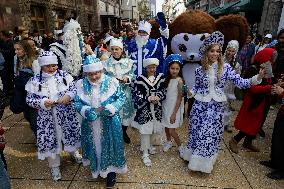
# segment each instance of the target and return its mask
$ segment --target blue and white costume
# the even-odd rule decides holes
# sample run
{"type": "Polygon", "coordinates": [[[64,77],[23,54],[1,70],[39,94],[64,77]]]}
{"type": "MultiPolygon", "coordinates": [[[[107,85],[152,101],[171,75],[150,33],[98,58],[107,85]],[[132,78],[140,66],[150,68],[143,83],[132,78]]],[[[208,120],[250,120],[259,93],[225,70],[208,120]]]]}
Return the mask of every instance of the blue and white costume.
{"type": "MultiPolygon", "coordinates": [[[[85,165],[90,165],[93,178],[97,178],[99,175],[104,178],[111,172],[119,173],[123,173],[127,172],[127,168],[124,153],[124,144],[122,136],[122,131],[120,118],[118,113],[121,109],[125,100],[125,96],[119,84],[118,80],[102,73],[101,78],[94,83],[89,80],[87,76],[80,80],[76,83],[77,95],[74,104],[75,108],[83,117],[82,127],[81,129],[82,141],[83,163],[85,165]]],[[[99,59],[89,56],[84,60],[83,71],[86,72],[94,72],[103,70],[103,66],[99,59]]]]}
{"type": "MultiPolygon", "coordinates": [[[[120,110],[120,114],[122,121],[122,125],[127,126],[131,125],[133,115],[134,113],[134,109],[131,91],[131,87],[130,84],[132,80],[134,75],[133,70],[133,60],[126,58],[121,58],[118,60],[111,56],[110,58],[106,60],[104,64],[104,68],[106,72],[107,75],[117,78],[119,80],[123,80],[124,77],[128,78],[129,83],[124,83],[120,82],[120,86],[124,93],[126,97],[126,100],[121,111],[120,110]]],[[[118,46],[123,49],[123,45],[120,39],[112,39],[110,43],[110,46],[118,46]]]]}
{"type": "MultiPolygon", "coordinates": [[[[65,95],[68,95],[72,100],[75,96],[74,84],[72,76],[65,72],[58,69],[54,74],[48,74],[42,71],[41,73],[31,78],[25,87],[27,94],[26,103],[32,107],[38,109],[37,126],[37,134],[38,158],[42,160],[47,158],[49,162],[49,167],[54,168],[58,168],[58,172],[52,179],[57,180],[61,178],[61,175],[58,167],[60,166],[60,153],[64,150],[68,152],[72,152],[73,156],[79,155],[77,151],[81,144],[80,125],[75,110],[70,103],[65,105],[61,104],[56,104],[51,107],[45,107],[45,100],[49,100],[56,102],[65,95]]],[[[54,54],[45,51],[38,59],[40,66],[51,64],[57,64],[57,59],[54,54]]],[[[82,161],[77,159],[75,160],[82,161]]]]}
{"type": "MultiPolygon", "coordinates": [[[[194,171],[199,171],[207,173],[211,173],[214,164],[217,158],[218,153],[224,129],[224,111],[227,99],[224,90],[227,81],[231,81],[238,87],[243,89],[248,88],[252,85],[259,83],[256,76],[250,79],[242,79],[239,74],[237,74],[229,64],[224,64],[222,73],[220,78],[218,80],[218,67],[217,63],[214,63],[209,67],[208,71],[204,71],[203,67],[197,68],[195,72],[195,85],[190,91],[195,100],[189,118],[189,140],[182,159],[189,161],[188,168],[194,171]]],[[[214,32],[209,37],[204,40],[204,44],[200,47],[202,55],[211,44],[216,44],[223,45],[223,34],[219,32],[214,32]]]]}
{"type": "Polygon", "coordinates": [[[135,76],[140,76],[143,72],[143,63],[146,58],[157,58],[159,61],[159,65],[157,69],[157,73],[164,73],[165,69],[163,62],[166,56],[167,50],[167,44],[169,36],[169,30],[165,20],[164,15],[163,13],[158,13],[158,17],[157,21],[158,21],[161,27],[160,29],[161,37],[157,39],[149,39],[149,35],[151,31],[151,27],[152,27],[150,23],[146,21],[141,21],[139,24],[138,31],[144,31],[148,33],[148,35],[147,36],[143,36],[137,35],[135,39],[137,40],[131,40],[126,46],[126,55],[133,60],[134,60],[134,72],[135,76]]]}
{"type": "MultiPolygon", "coordinates": [[[[164,83],[164,76],[161,72],[159,75],[147,77],[147,75],[139,75],[136,79],[132,84],[132,89],[134,104],[136,110],[136,114],[134,118],[133,124],[132,126],[138,129],[141,136],[141,151],[143,151],[143,155],[142,157],[143,161],[146,166],[151,166],[151,161],[149,158],[149,154],[155,154],[155,148],[150,144],[154,138],[155,134],[161,134],[163,130],[162,122],[162,106],[161,102],[165,99],[166,89],[164,83]],[[157,98],[155,103],[150,99],[154,98],[152,97],[157,98]]],[[[159,60],[155,58],[147,58],[144,63],[144,67],[151,65],[158,65],[159,60]]]]}

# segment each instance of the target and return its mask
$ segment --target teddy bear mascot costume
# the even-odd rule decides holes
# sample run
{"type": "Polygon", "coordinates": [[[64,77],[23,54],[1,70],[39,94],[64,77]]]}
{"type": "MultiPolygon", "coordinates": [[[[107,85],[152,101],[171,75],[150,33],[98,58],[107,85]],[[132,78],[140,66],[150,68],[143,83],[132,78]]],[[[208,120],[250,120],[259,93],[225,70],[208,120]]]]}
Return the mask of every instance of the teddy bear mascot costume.
{"type": "Polygon", "coordinates": [[[59,69],[61,69],[67,72],[75,78],[75,79],[79,77],[81,72],[82,61],[82,57],[84,57],[83,47],[84,45],[82,38],[82,34],[80,25],[77,20],[73,19],[74,18],[70,18],[65,21],[65,24],[63,30],[64,33],[63,38],[63,44],[57,43],[52,43],[50,46],[50,51],[51,51],[57,56],[59,69]]]}
{"type": "Polygon", "coordinates": [[[140,21],[139,24],[138,29],[138,33],[135,38],[135,42],[134,40],[127,44],[126,49],[126,54],[130,59],[134,60],[134,75],[137,76],[141,75],[143,72],[143,61],[147,58],[156,58],[160,60],[159,65],[157,69],[157,73],[163,73],[165,68],[163,62],[165,58],[167,50],[167,45],[168,41],[169,33],[168,25],[167,25],[164,13],[160,12],[158,13],[157,14],[157,22],[159,23],[160,27],[160,31],[161,37],[156,39],[153,39],[149,37],[151,32],[152,25],[147,21],[140,21]]]}
{"type": "MultiPolygon", "coordinates": [[[[199,50],[205,38],[215,31],[219,31],[224,34],[224,49],[230,40],[238,40],[241,48],[245,43],[246,39],[248,35],[248,25],[246,20],[243,16],[237,15],[231,15],[223,16],[216,20],[211,16],[205,12],[198,10],[190,10],[183,13],[176,18],[169,26],[170,33],[169,37],[168,48],[168,54],[175,53],[180,54],[183,58],[184,62],[183,71],[183,76],[186,84],[188,88],[192,88],[195,82],[195,71],[200,65],[201,57],[199,53],[199,50]]],[[[193,102],[189,99],[188,103],[189,111],[193,102]]]]}

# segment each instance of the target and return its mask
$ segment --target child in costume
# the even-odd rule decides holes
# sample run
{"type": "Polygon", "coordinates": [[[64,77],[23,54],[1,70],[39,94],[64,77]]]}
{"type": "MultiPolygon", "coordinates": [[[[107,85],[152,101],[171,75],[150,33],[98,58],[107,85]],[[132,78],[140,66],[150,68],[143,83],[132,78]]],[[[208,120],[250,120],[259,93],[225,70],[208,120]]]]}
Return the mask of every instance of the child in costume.
{"type": "Polygon", "coordinates": [[[182,71],[182,62],[183,64],[182,56],[178,54],[171,54],[166,58],[165,63],[167,66],[167,74],[165,80],[165,87],[167,87],[166,99],[162,102],[162,123],[165,128],[165,131],[167,140],[163,146],[163,151],[166,152],[172,147],[172,143],[171,138],[173,137],[178,146],[178,148],[181,158],[183,153],[184,148],[175,129],[181,126],[183,122],[184,103],[182,93],[183,82],[182,71]]]}
{"type": "Polygon", "coordinates": [[[120,114],[122,121],[122,125],[124,142],[126,143],[130,143],[130,139],[127,134],[127,127],[130,126],[134,112],[133,101],[132,99],[130,83],[133,77],[133,60],[127,58],[123,58],[123,44],[121,39],[113,38],[110,42],[111,53],[111,57],[105,61],[104,67],[105,67],[106,74],[112,77],[114,77],[119,81],[120,85],[121,88],[126,96],[126,100],[121,111],[120,110],[120,114]]]}
{"type": "Polygon", "coordinates": [[[253,86],[245,91],[242,105],[240,110],[236,118],[234,125],[237,130],[240,132],[229,141],[229,145],[232,152],[238,153],[238,148],[237,144],[245,137],[243,147],[250,150],[254,152],[259,152],[259,149],[255,147],[252,143],[256,136],[259,132],[262,127],[267,114],[266,111],[268,111],[270,106],[271,93],[272,81],[273,74],[272,73],[272,66],[271,62],[274,49],[267,48],[255,54],[254,61],[255,65],[248,68],[245,74],[245,77],[248,78],[254,75],[261,69],[265,69],[265,75],[263,79],[261,84],[253,86]]]}
{"type": "Polygon", "coordinates": [[[202,57],[201,66],[195,70],[195,84],[193,88],[188,91],[188,98],[193,97],[195,100],[190,113],[189,122],[189,138],[188,145],[184,153],[183,159],[189,161],[188,168],[194,171],[200,171],[206,173],[211,173],[218,154],[220,144],[224,129],[223,121],[225,104],[227,99],[224,92],[224,88],[226,81],[232,81],[237,86],[241,88],[249,88],[251,85],[260,83],[263,76],[263,69],[260,74],[250,79],[242,79],[239,74],[236,74],[232,67],[228,64],[223,64],[223,59],[221,55],[221,51],[224,40],[224,35],[218,31],[213,33],[205,39],[200,49],[200,53],[202,57]]]}
{"type": "Polygon", "coordinates": [[[166,89],[164,85],[164,77],[162,73],[156,75],[156,69],[159,64],[159,60],[155,58],[149,58],[144,60],[143,66],[145,69],[145,74],[137,77],[132,86],[132,90],[134,102],[134,106],[136,110],[136,114],[134,118],[133,126],[139,130],[141,137],[141,150],[143,153],[142,157],[143,163],[147,166],[151,166],[151,161],[148,154],[156,154],[155,148],[150,144],[154,140],[155,134],[161,134],[163,130],[162,123],[162,106],[161,102],[165,99],[165,95],[166,89]]]}
{"type": "MultiPolygon", "coordinates": [[[[231,133],[232,131],[232,127],[230,124],[232,113],[232,109],[231,105],[232,101],[236,99],[235,92],[235,87],[233,83],[229,81],[226,84],[224,91],[227,98],[227,104],[225,108],[224,119],[224,127],[227,132],[231,133]]],[[[241,74],[241,66],[236,60],[237,52],[238,54],[239,45],[238,41],[234,40],[230,40],[232,41],[229,41],[225,51],[224,58],[224,63],[226,63],[230,64],[237,74],[241,74]]]]}
{"type": "Polygon", "coordinates": [[[57,57],[51,52],[43,51],[38,59],[39,64],[41,67],[40,73],[29,80],[25,87],[27,94],[26,100],[28,105],[34,108],[38,109],[37,126],[37,135],[38,157],[41,161],[47,158],[53,179],[56,181],[61,179],[61,175],[59,167],[60,165],[60,154],[63,150],[62,143],[64,146],[64,150],[70,152],[79,164],[81,161],[81,156],[78,151],[80,144],[80,125],[74,109],[71,105],[70,102],[75,96],[73,79],[71,75],[64,71],[58,70],[57,61],[57,57]]]}
{"type": "Polygon", "coordinates": [[[107,187],[113,187],[116,182],[116,173],[126,173],[127,169],[124,151],[124,146],[121,123],[119,113],[125,101],[125,96],[119,84],[118,80],[103,73],[103,64],[94,54],[86,57],[83,63],[83,72],[87,75],[82,79],[76,82],[77,93],[74,104],[76,110],[81,114],[83,118],[81,131],[82,139],[83,165],[90,165],[91,172],[93,177],[96,178],[100,176],[107,179],[107,187]]]}

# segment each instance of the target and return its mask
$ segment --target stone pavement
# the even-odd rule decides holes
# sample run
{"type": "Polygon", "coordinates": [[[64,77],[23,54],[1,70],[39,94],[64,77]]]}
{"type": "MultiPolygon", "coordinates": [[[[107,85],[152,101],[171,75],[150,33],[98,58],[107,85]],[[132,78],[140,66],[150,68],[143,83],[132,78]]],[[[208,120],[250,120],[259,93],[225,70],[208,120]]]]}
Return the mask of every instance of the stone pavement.
{"type": "MultiPolygon", "coordinates": [[[[179,158],[177,148],[173,148],[167,153],[162,152],[161,146],[156,146],[159,153],[151,157],[153,164],[151,168],[145,167],[141,161],[139,149],[139,134],[133,129],[128,129],[132,141],[131,145],[126,145],[126,152],[127,162],[129,170],[127,174],[118,176],[116,188],[122,189],[147,188],[182,189],[220,188],[257,189],[284,189],[284,181],[276,181],[266,178],[265,174],[270,170],[258,164],[259,160],[268,160],[269,158],[271,136],[273,125],[277,110],[274,109],[269,112],[269,116],[265,124],[265,129],[267,136],[263,138],[258,137],[255,143],[262,151],[258,153],[249,152],[241,148],[240,153],[236,155],[231,153],[228,148],[228,142],[232,134],[225,133],[218,159],[216,163],[213,171],[211,175],[188,171],[186,162],[179,158]]],[[[34,138],[27,122],[24,120],[22,115],[14,115],[6,108],[3,123],[5,124],[7,143],[5,150],[6,158],[8,162],[8,168],[11,179],[12,188],[19,189],[42,189],[46,188],[63,189],[105,188],[105,183],[103,179],[93,180],[88,168],[74,163],[68,154],[62,154],[62,180],[58,182],[53,182],[51,178],[48,166],[46,161],[41,161],[37,159],[37,150],[35,144],[34,138]]],[[[185,124],[182,128],[178,129],[182,141],[186,141],[187,127],[185,124]]],[[[239,110],[240,102],[237,102],[233,105],[239,110]]]]}

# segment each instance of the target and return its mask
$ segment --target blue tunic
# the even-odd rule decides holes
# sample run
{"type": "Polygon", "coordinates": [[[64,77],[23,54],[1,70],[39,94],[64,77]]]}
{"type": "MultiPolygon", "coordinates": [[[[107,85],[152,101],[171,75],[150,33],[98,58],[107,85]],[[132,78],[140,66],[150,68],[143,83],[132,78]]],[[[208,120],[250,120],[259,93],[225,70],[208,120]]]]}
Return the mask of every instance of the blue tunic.
{"type": "Polygon", "coordinates": [[[168,37],[165,33],[164,36],[161,37],[157,39],[149,39],[147,43],[141,48],[138,48],[137,45],[136,41],[134,40],[129,41],[126,46],[126,52],[127,56],[133,60],[134,60],[134,72],[135,76],[140,76],[143,72],[143,63],[144,59],[149,58],[156,58],[160,60],[159,65],[156,72],[159,73],[164,73],[165,71],[164,59],[165,59],[167,51],[167,47],[168,37]]]}
{"type": "Polygon", "coordinates": [[[123,105],[125,100],[125,96],[121,89],[117,80],[108,76],[103,74],[97,85],[91,84],[87,78],[81,79],[76,83],[77,93],[74,104],[75,108],[83,117],[82,128],[81,127],[82,142],[83,162],[89,162],[92,173],[95,178],[99,175],[105,178],[109,172],[123,173],[127,170],[125,157],[124,154],[124,144],[122,136],[122,131],[119,112],[123,105]],[[96,146],[94,141],[99,138],[96,146]],[[95,148],[101,148],[99,150],[95,148]],[[100,128],[99,131],[96,129],[100,128]]]}

